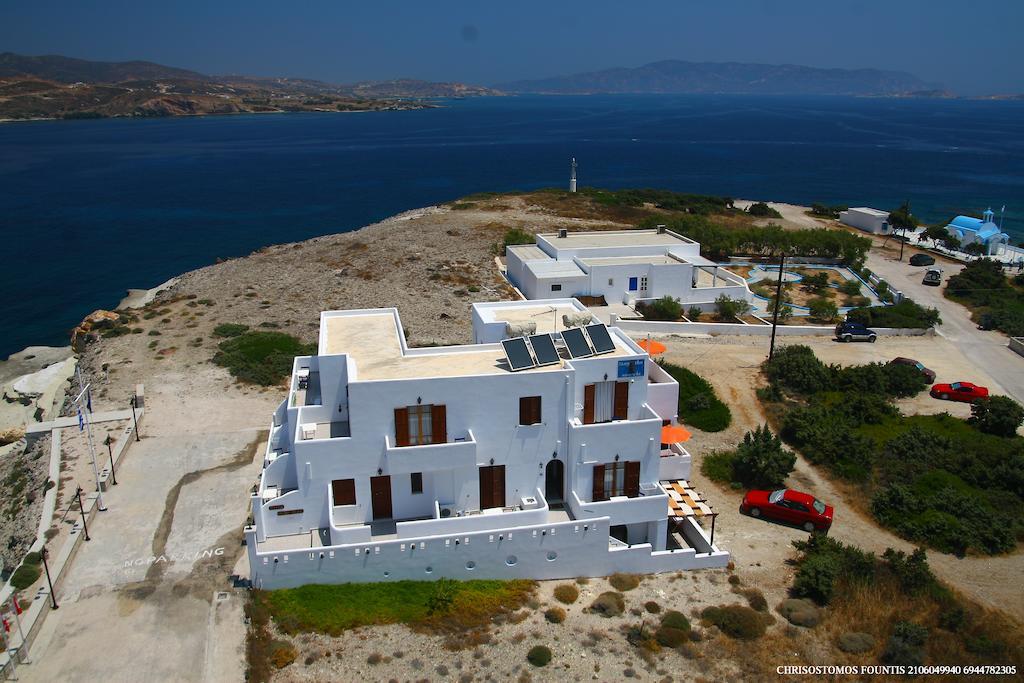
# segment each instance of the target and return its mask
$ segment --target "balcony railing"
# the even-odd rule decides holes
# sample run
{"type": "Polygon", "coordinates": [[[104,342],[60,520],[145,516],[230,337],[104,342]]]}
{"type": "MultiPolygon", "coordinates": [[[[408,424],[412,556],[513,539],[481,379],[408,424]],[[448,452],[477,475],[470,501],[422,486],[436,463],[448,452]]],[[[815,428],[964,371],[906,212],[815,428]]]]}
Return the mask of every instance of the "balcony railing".
{"type": "Polygon", "coordinates": [[[471,430],[466,430],[463,434],[449,436],[449,441],[445,443],[403,446],[396,446],[389,435],[385,435],[385,452],[388,474],[397,474],[441,470],[446,470],[459,467],[475,467],[477,463],[477,443],[471,430]]]}
{"type": "Polygon", "coordinates": [[[580,519],[610,516],[612,524],[627,524],[651,521],[666,517],[668,512],[668,497],[658,484],[648,483],[640,485],[640,495],[635,497],[617,496],[605,501],[582,501],[576,492],[572,492],[570,507],[575,517],[580,519]]]}

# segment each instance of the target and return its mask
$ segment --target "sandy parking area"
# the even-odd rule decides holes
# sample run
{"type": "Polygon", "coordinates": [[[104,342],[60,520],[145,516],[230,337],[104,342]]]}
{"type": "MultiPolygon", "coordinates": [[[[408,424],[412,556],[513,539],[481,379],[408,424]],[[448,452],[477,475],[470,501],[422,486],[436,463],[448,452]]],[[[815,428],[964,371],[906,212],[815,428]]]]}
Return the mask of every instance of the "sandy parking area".
{"type": "MultiPolygon", "coordinates": [[[[767,594],[780,594],[790,582],[791,572],[783,563],[792,553],[790,541],[805,537],[802,531],[742,516],[737,509],[743,493],[703,480],[699,473],[700,461],[707,452],[734,447],[746,432],[766,420],[752,388],[759,384],[760,363],[767,357],[767,340],[762,337],[728,337],[702,339],[660,338],[668,347],[665,359],[689,367],[709,380],[733,411],[734,421],[728,430],[715,434],[696,433],[686,446],[694,456],[694,481],[707,493],[719,514],[715,542],[732,551],[738,569],[767,594]]],[[[849,364],[885,361],[897,356],[914,357],[936,371],[939,381],[949,381],[967,374],[1001,392],[1000,383],[972,365],[953,342],[938,336],[882,338],[876,344],[860,343],[843,344],[823,337],[786,337],[781,344],[807,344],[824,362],[849,364]]],[[[1024,621],[1024,601],[1020,600],[1019,579],[1024,573],[1024,557],[1020,553],[1007,556],[958,558],[931,551],[929,558],[934,571],[944,580],[980,602],[1004,610],[1024,621]]],[[[801,457],[788,484],[817,496],[835,506],[837,511],[831,534],[841,540],[881,554],[888,546],[909,551],[913,546],[885,530],[845,501],[844,487],[837,485],[801,457]]],[[[963,418],[970,414],[966,405],[934,400],[925,393],[900,403],[904,413],[935,413],[945,411],[963,418]]]]}

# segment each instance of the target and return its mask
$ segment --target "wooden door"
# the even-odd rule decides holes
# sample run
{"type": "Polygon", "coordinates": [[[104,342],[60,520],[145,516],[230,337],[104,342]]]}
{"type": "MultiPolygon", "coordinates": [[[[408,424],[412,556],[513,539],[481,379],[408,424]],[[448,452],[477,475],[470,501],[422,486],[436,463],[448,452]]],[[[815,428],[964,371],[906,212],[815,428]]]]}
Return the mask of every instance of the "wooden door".
{"type": "Polygon", "coordinates": [[[481,467],[479,471],[480,495],[480,510],[505,506],[505,465],[481,467]]]}
{"type": "Polygon", "coordinates": [[[595,400],[596,386],[592,384],[588,385],[585,385],[584,390],[583,424],[593,424],[595,417],[595,400]]]}
{"type": "Polygon", "coordinates": [[[392,518],[392,508],[391,485],[390,476],[378,476],[370,478],[372,513],[372,519],[375,520],[392,518]]]}

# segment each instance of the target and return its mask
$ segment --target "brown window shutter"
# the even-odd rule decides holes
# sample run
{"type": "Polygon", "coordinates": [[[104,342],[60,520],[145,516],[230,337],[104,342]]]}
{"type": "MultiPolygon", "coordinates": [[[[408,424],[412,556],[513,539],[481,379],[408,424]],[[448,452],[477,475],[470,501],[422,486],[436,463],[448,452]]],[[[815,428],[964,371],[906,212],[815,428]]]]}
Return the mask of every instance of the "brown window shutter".
{"type": "Polygon", "coordinates": [[[408,408],[397,408],[394,410],[395,420],[395,440],[397,446],[406,446],[410,445],[409,424],[408,408]]]}
{"type": "Polygon", "coordinates": [[[622,420],[628,419],[628,400],[629,382],[617,382],[615,388],[613,412],[613,419],[622,420]]]}
{"type": "Polygon", "coordinates": [[[595,404],[595,393],[596,389],[595,385],[591,384],[584,387],[584,399],[583,424],[594,424],[595,404]]]}
{"type": "Polygon", "coordinates": [[[355,505],[356,501],[354,479],[345,479],[343,480],[333,480],[332,484],[333,502],[335,506],[348,505],[355,505]]]}
{"type": "Polygon", "coordinates": [[[520,404],[520,414],[519,425],[527,425],[532,424],[532,414],[531,397],[521,397],[519,402],[520,404]]]}
{"type": "Polygon", "coordinates": [[[480,509],[487,509],[493,507],[493,499],[494,495],[493,484],[493,473],[491,467],[485,466],[479,469],[480,509]]]}
{"type": "Polygon", "coordinates": [[[431,417],[432,423],[431,427],[432,435],[432,443],[439,444],[447,443],[446,418],[446,405],[433,405],[431,408],[431,417]]]}
{"type": "Polygon", "coordinates": [[[505,465],[492,466],[493,474],[493,507],[505,507],[505,465]]]}
{"type": "Polygon", "coordinates": [[[595,465],[593,469],[593,478],[592,501],[598,501],[605,500],[604,482],[605,474],[605,465],[595,465]]]}
{"type": "Polygon", "coordinates": [[[641,465],[639,461],[625,461],[624,485],[623,489],[626,496],[631,498],[639,496],[640,473],[641,465]]]}

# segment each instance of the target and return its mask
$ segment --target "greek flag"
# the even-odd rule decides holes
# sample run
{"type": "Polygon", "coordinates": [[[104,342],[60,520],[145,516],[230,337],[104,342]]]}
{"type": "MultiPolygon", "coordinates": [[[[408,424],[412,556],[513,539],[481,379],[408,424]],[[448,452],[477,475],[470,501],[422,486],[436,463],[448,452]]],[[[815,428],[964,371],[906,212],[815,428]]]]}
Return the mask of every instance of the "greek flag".
{"type": "Polygon", "coordinates": [[[84,417],[80,408],[77,413],[79,430],[84,432],[84,417]]]}
{"type": "Polygon", "coordinates": [[[91,390],[87,392],[86,396],[87,400],[87,409],[90,414],[93,412],[91,402],[91,390]]]}

